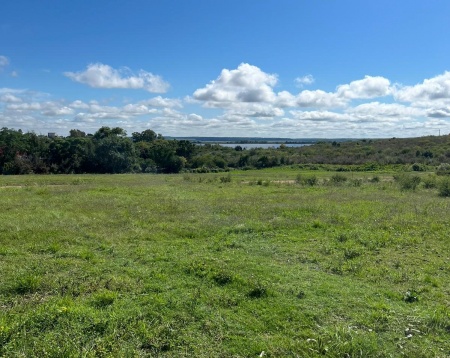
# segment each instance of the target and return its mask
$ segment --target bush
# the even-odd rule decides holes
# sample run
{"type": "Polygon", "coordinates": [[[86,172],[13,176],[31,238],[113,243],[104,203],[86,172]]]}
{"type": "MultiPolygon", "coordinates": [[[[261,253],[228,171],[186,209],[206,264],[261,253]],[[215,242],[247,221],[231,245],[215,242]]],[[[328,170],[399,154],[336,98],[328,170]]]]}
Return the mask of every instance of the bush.
{"type": "Polygon", "coordinates": [[[429,175],[422,180],[424,184],[424,188],[429,189],[431,189],[436,188],[437,184],[436,177],[435,175],[429,175]]]}
{"type": "Polygon", "coordinates": [[[318,184],[318,180],[316,176],[310,176],[312,177],[305,178],[305,184],[311,186],[317,185],[318,184]]]}
{"type": "Polygon", "coordinates": [[[438,195],[442,197],[450,197],[450,178],[443,178],[440,182],[438,186],[438,195]]]}
{"type": "Polygon", "coordinates": [[[421,178],[419,176],[415,175],[398,175],[400,176],[395,176],[394,179],[399,183],[401,191],[402,190],[415,190],[420,183],[421,182],[421,178]]]}
{"type": "Polygon", "coordinates": [[[296,183],[304,185],[314,186],[318,184],[318,180],[316,176],[315,175],[307,177],[302,177],[301,174],[298,174],[296,178],[296,183]]]}
{"type": "Polygon", "coordinates": [[[231,176],[229,173],[227,176],[224,176],[220,177],[220,182],[223,183],[228,183],[232,181],[231,176]]]}
{"type": "Polygon", "coordinates": [[[426,169],[424,165],[418,163],[414,163],[411,167],[411,170],[414,171],[418,172],[423,171],[427,170],[426,169]]]}
{"type": "Polygon", "coordinates": [[[336,174],[331,177],[331,182],[335,184],[339,184],[343,183],[347,181],[347,177],[341,174],[336,174]]]}
{"type": "Polygon", "coordinates": [[[450,175],[450,164],[448,163],[442,163],[437,167],[436,172],[436,174],[439,175],[450,175]]]}

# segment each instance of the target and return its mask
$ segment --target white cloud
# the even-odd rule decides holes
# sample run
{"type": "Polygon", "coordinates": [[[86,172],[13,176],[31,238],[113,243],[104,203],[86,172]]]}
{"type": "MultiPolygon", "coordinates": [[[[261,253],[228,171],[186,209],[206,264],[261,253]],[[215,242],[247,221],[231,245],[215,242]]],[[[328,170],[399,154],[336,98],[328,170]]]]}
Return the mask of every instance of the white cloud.
{"type": "Polygon", "coordinates": [[[8,110],[23,111],[33,111],[40,110],[41,108],[41,103],[37,102],[32,102],[30,103],[12,103],[7,105],[6,107],[8,110]]]}
{"type": "Polygon", "coordinates": [[[321,90],[310,91],[308,90],[304,90],[297,96],[296,101],[296,105],[300,107],[314,107],[318,108],[331,107],[341,107],[346,105],[348,101],[346,99],[339,96],[335,93],[326,92],[321,90]]]}
{"type": "Polygon", "coordinates": [[[294,119],[303,121],[328,122],[346,121],[350,121],[352,118],[350,115],[333,112],[327,111],[290,111],[290,112],[294,119]]]}
{"type": "Polygon", "coordinates": [[[305,85],[309,85],[314,83],[315,81],[314,77],[310,74],[306,75],[305,76],[296,78],[295,81],[296,85],[301,88],[305,85]]]}
{"type": "Polygon", "coordinates": [[[153,107],[157,107],[176,108],[181,108],[183,107],[181,101],[177,99],[166,98],[160,97],[162,96],[159,96],[152,98],[139,102],[142,104],[153,107]]]}
{"type": "Polygon", "coordinates": [[[19,89],[5,88],[0,88],[0,94],[20,94],[25,92],[26,90],[19,89]]]}
{"type": "Polygon", "coordinates": [[[95,88],[112,88],[135,89],[143,89],[150,92],[163,93],[167,91],[170,85],[159,76],[143,70],[140,70],[136,76],[128,69],[117,70],[108,65],[98,63],[88,65],[86,70],[77,72],[65,72],[64,75],[77,82],[83,83],[95,88]]]}
{"type": "Polygon", "coordinates": [[[394,96],[397,101],[408,102],[418,106],[429,106],[432,102],[437,103],[450,103],[450,72],[447,71],[442,74],[430,79],[425,79],[423,83],[412,86],[404,86],[397,90],[394,96]]]}
{"type": "Polygon", "coordinates": [[[229,103],[242,102],[247,103],[264,102],[273,103],[277,97],[272,88],[277,84],[277,76],[272,74],[268,74],[262,71],[257,67],[243,62],[237,69],[233,70],[223,69],[219,77],[204,87],[195,91],[193,95],[194,99],[205,102],[207,106],[216,107],[226,106],[229,103]]]}
{"type": "Polygon", "coordinates": [[[73,114],[73,110],[67,107],[61,107],[63,108],[58,108],[50,109],[42,111],[42,114],[46,116],[66,116],[72,114],[73,114]]]}
{"type": "Polygon", "coordinates": [[[365,103],[355,107],[349,108],[346,112],[353,115],[357,120],[374,121],[378,121],[382,122],[387,121],[412,120],[418,117],[425,116],[426,112],[420,109],[406,106],[396,103],[387,103],[371,102],[369,103],[365,103]]]}
{"type": "Polygon", "coordinates": [[[365,76],[365,78],[360,80],[353,81],[348,84],[338,86],[336,92],[339,97],[351,99],[367,99],[371,98],[387,96],[391,93],[390,82],[389,80],[383,77],[378,76],[374,77],[370,76],[365,76]]]}
{"type": "Polygon", "coordinates": [[[80,100],[75,100],[77,101],[74,101],[70,104],[69,105],[70,108],[77,109],[88,109],[89,107],[89,105],[85,103],[80,100]]]}
{"type": "Polygon", "coordinates": [[[9,103],[19,103],[23,101],[18,97],[10,93],[6,93],[6,94],[0,96],[0,102],[9,103]]]}

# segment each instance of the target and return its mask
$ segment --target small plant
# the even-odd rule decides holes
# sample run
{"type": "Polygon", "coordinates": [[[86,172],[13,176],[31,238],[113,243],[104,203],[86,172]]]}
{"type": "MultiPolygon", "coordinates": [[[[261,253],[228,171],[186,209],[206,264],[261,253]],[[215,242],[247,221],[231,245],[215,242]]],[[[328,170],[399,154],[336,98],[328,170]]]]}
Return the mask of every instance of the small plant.
{"type": "Polygon", "coordinates": [[[32,275],[27,275],[18,279],[14,288],[15,292],[22,295],[35,292],[39,289],[40,283],[40,278],[36,276],[32,275]]]}
{"type": "Polygon", "coordinates": [[[403,298],[404,301],[408,303],[412,303],[418,301],[419,299],[418,293],[416,291],[412,290],[408,290],[405,294],[403,298]]]}
{"type": "Polygon", "coordinates": [[[379,176],[375,176],[371,178],[370,181],[370,182],[375,183],[381,182],[380,181],[380,180],[379,176]]]}
{"type": "Polygon", "coordinates": [[[224,176],[220,177],[220,182],[223,183],[228,183],[232,181],[231,176],[229,173],[227,176],[224,176]]]}
{"type": "Polygon", "coordinates": [[[302,299],[305,298],[306,295],[304,291],[302,290],[300,290],[296,295],[296,296],[298,299],[302,299]]]}
{"type": "Polygon", "coordinates": [[[254,299],[267,297],[268,293],[268,291],[266,287],[260,282],[257,282],[247,294],[248,297],[254,299]]]}
{"type": "Polygon", "coordinates": [[[344,252],[344,258],[348,260],[354,259],[355,258],[361,255],[361,253],[359,251],[351,249],[346,249],[344,252]]]}
{"type": "Polygon", "coordinates": [[[95,307],[100,308],[104,308],[113,304],[117,296],[118,295],[114,292],[108,291],[101,291],[94,296],[94,299],[92,303],[95,307]]]}
{"type": "Polygon", "coordinates": [[[232,282],[233,279],[231,275],[223,271],[221,271],[213,275],[213,279],[218,285],[223,286],[232,282]]]}

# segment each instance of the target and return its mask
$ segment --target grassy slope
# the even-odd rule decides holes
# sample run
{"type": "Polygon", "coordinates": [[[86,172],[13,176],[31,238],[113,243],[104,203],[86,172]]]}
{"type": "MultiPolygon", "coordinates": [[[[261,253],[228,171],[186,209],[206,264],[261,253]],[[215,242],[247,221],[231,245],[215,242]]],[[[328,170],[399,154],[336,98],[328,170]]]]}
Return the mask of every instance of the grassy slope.
{"type": "MultiPolygon", "coordinates": [[[[335,185],[302,186],[287,181],[296,179],[297,171],[279,168],[275,170],[232,173],[232,182],[221,183],[219,175],[160,176],[142,175],[0,177],[0,185],[25,185],[20,188],[0,188],[0,244],[0,356],[12,357],[21,356],[190,356],[257,357],[264,350],[266,357],[344,356],[383,357],[387,356],[450,357],[450,324],[449,309],[450,265],[448,216],[450,200],[436,196],[436,191],[421,188],[413,192],[403,192],[386,176],[378,183],[370,183],[364,178],[361,186],[335,185]]],[[[315,173],[321,178],[331,173],[315,173]]]]}

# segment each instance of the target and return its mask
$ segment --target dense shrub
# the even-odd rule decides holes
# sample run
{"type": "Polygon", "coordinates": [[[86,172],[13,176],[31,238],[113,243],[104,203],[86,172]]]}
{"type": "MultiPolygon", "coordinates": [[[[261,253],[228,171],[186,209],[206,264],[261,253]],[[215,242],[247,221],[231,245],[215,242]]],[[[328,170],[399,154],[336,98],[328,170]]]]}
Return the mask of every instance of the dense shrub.
{"type": "Polygon", "coordinates": [[[401,174],[403,175],[394,176],[394,179],[399,183],[401,191],[402,190],[415,190],[420,183],[421,182],[421,178],[419,176],[415,175],[411,175],[401,174]]]}
{"type": "Polygon", "coordinates": [[[437,167],[436,172],[436,174],[439,175],[450,175],[450,164],[448,163],[442,163],[437,167]]]}
{"type": "Polygon", "coordinates": [[[450,197],[450,178],[446,177],[447,178],[443,178],[439,183],[438,188],[438,195],[442,197],[450,197]]]}

